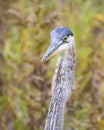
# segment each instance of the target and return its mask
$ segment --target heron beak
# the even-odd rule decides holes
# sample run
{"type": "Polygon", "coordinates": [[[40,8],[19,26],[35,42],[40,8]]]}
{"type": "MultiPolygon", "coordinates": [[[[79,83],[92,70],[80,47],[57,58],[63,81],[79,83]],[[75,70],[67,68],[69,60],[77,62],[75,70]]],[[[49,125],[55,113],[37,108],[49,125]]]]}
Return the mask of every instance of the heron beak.
{"type": "Polygon", "coordinates": [[[52,42],[44,55],[41,61],[42,63],[47,61],[53,56],[57,53],[57,49],[61,44],[61,42],[59,41],[54,41],[56,42],[52,42]]]}

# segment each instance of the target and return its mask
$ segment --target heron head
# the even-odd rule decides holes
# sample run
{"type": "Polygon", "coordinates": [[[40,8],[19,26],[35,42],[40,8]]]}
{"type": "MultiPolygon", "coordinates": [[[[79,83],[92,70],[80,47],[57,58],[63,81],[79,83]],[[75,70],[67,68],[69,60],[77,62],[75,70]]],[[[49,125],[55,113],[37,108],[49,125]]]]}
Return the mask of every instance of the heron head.
{"type": "Polygon", "coordinates": [[[59,27],[58,27],[52,30],[50,34],[51,40],[50,46],[49,47],[43,57],[41,61],[44,62],[51,58],[52,56],[64,51],[69,49],[73,46],[74,42],[74,39],[73,34],[70,29],[66,28],[62,26],[61,26],[59,27]]]}

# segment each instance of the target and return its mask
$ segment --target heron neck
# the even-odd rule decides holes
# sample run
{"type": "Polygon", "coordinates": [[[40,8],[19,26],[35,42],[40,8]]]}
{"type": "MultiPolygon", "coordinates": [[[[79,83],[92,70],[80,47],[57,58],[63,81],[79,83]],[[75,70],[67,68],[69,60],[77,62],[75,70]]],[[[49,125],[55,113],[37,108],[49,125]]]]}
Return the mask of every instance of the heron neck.
{"type": "MultiPolygon", "coordinates": [[[[57,91],[55,90],[60,88],[59,87],[63,88],[64,90],[65,88],[69,90],[73,90],[74,88],[74,83],[75,67],[75,56],[74,47],[71,48],[71,49],[64,52],[58,55],[56,67],[53,80],[52,89],[52,95],[57,91]]],[[[70,93],[66,93],[66,96],[70,95],[70,93]]]]}
{"type": "Polygon", "coordinates": [[[63,130],[64,113],[65,106],[67,101],[71,94],[74,88],[74,72],[75,62],[74,47],[70,50],[68,50],[63,53],[61,53],[58,57],[56,68],[54,75],[52,87],[52,98],[51,100],[49,109],[46,122],[45,129],[46,130],[63,130]]]}

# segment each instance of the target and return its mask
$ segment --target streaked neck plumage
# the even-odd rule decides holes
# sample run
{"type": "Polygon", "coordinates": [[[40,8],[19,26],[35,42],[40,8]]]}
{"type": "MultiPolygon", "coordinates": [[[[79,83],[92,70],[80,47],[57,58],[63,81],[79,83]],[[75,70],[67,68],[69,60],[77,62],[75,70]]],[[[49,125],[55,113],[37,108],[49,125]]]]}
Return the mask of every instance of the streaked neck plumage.
{"type": "Polygon", "coordinates": [[[56,68],[54,75],[52,86],[52,98],[51,100],[49,109],[46,121],[45,129],[43,130],[63,130],[64,113],[65,106],[67,101],[71,94],[74,88],[74,77],[75,71],[74,73],[75,69],[75,57],[74,48],[74,44],[73,42],[73,46],[68,49],[69,50],[64,50],[63,52],[58,55],[58,58],[56,68]]]}

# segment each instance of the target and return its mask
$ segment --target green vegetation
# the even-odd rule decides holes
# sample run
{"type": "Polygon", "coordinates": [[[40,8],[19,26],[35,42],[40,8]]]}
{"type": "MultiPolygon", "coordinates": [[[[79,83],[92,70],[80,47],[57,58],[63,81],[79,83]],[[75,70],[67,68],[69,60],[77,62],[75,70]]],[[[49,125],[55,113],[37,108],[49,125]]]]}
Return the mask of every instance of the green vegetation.
{"type": "Polygon", "coordinates": [[[67,105],[66,110],[64,125],[64,130],[104,130],[104,1],[102,0],[56,0],[51,1],[47,0],[17,0],[19,1],[7,0],[9,1],[0,0],[0,67],[0,130],[43,130],[50,99],[50,92],[53,73],[54,72],[56,57],[49,61],[45,64],[41,64],[41,58],[49,45],[50,41],[49,33],[54,27],[62,25],[69,28],[73,31],[76,41],[76,89],[67,105]]]}

